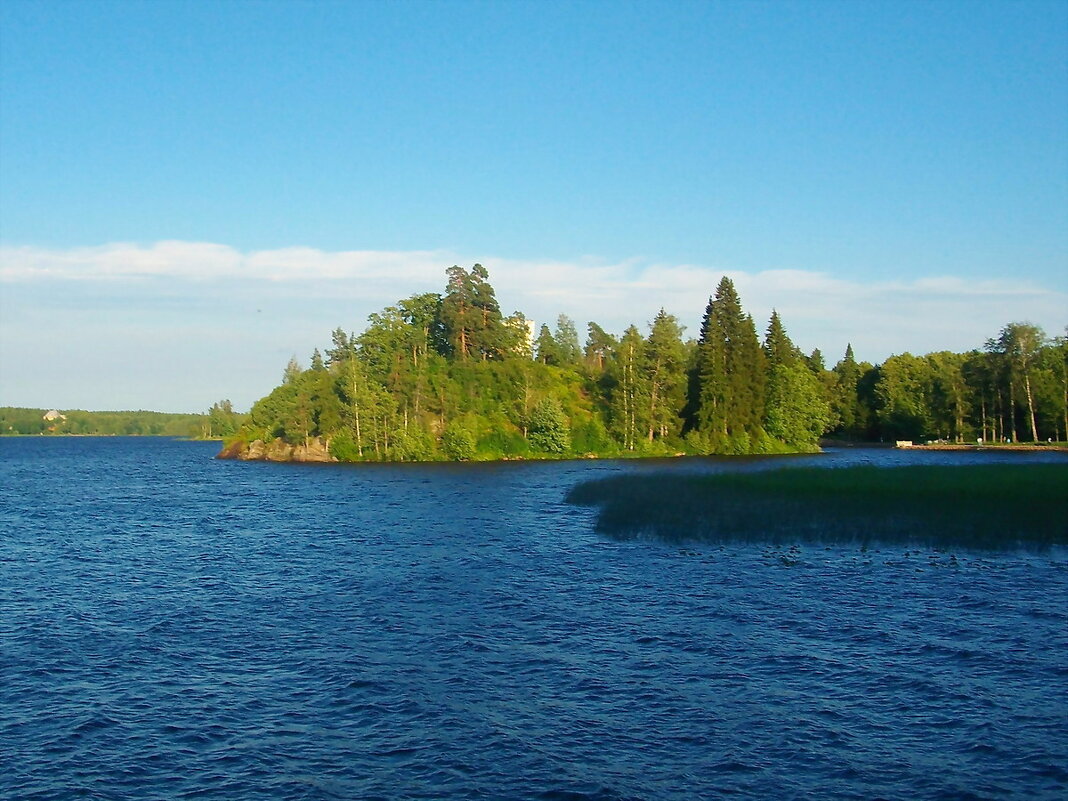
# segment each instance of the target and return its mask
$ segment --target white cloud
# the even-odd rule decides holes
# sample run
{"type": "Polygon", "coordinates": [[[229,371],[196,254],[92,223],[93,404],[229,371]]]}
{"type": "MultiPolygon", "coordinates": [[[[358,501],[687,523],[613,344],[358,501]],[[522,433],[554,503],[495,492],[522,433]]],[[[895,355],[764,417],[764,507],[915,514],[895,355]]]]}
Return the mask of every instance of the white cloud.
{"type": "MultiPolygon", "coordinates": [[[[643,329],[661,307],[676,315],[695,337],[706,304],[724,273],[734,280],[745,306],[762,330],[772,309],[777,309],[794,341],[806,351],[819,347],[832,364],[851,342],[859,359],[878,361],[893,353],[977,348],[1009,321],[1030,320],[1053,334],[1064,332],[1068,295],[1021,280],[979,281],[963,276],[931,276],[916,280],[849,280],[822,272],[788,269],[741,271],[717,265],[656,263],[633,259],[613,263],[588,257],[568,261],[465,256],[447,251],[325,251],[301,247],[247,252],[214,243],[166,241],[148,245],[123,243],[68,249],[0,245],[0,362],[4,363],[3,401],[48,406],[62,405],[53,392],[33,389],[36,381],[46,381],[40,360],[63,358],[72,365],[102,359],[109,367],[71,377],[64,389],[69,405],[116,406],[106,398],[116,388],[137,387],[122,404],[164,409],[205,407],[225,394],[244,407],[270,387],[290,354],[304,355],[328,343],[331,329],[361,330],[368,314],[415,292],[443,291],[446,267],[480,261],[488,268],[504,312],[519,309],[536,321],[552,323],[561,312],[573,317],[581,331],[590,319],[617,333],[633,322],[643,329]],[[146,380],[144,363],[131,362],[128,374],[116,374],[125,362],[115,348],[147,337],[166,350],[167,369],[146,380]],[[182,376],[212,376],[212,393],[199,399],[197,386],[182,376]],[[210,336],[191,336],[189,332],[211,330],[210,336]]],[[[63,377],[47,378],[56,387],[63,377]]]]}
{"type": "Polygon", "coordinates": [[[437,274],[443,253],[415,251],[404,252],[362,251],[326,252],[310,248],[298,247],[243,253],[229,246],[210,243],[164,241],[145,246],[127,242],[63,250],[21,246],[0,246],[0,281],[8,282],[40,279],[87,280],[162,277],[197,280],[243,279],[277,281],[376,279],[400,271],[412,278],[437,274]]]}

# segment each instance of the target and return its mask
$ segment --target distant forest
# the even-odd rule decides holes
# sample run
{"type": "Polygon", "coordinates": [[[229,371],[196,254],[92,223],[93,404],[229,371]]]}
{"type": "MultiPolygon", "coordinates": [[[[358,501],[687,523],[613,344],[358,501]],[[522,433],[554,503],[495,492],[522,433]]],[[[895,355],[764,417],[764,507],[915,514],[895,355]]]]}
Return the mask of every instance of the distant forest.
{"type": "MultiPolygon", "coordinates": [[[[202,437],[209,436],[211,414],[174,414],[146,411],[115,411],[51,410],[15,407],[0,407],[0,435],[85,435],[202,437]]],[[[233,433],[237,427],[236,416],[225,426],[221,415],[222,403],[213,407],[219,417],[215,437],[233,433]]]]}
{"type": "Polygon", "coordinates": [[[793,344],[779,315],[773,312],[761,335],[730,280],[724,277],[709,300],[697,338],[684,339],[678,319],[661,308],[644,332],[633,324],[618,337],[589,321],[583,344],[575,322],[564,314],[536,331],[521,312],[503,316],[484,266],[448,268],[445,292],[416,294],[369,316],[367,327],[358,335],[337,328],[325,353],[313,352],[307,367],[291,359],[277,388],[256,403],[242,421],[214,406],[219,425],[235,429],[231,443],[280,440],[295,446],[318,438],[340,461],[523,458],[527,457],[783,453],[815,450],[821,437],[863,441],[928,440],[984,442],[1064,440],[1068,420],[1068,346],[1064,337],[1049,339],[1038,326],[1012,322],[978,349],[966,353],[936,352],[924,356],[894,355],[878,366],[855,360],[850,346],[830,369],[819,350],[804,354],[793,344]]]}

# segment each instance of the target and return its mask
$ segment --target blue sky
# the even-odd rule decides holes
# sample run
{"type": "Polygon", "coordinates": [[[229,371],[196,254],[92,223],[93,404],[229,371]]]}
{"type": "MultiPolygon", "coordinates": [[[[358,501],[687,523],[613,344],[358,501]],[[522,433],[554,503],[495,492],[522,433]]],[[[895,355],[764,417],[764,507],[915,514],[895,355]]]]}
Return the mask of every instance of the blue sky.
{"type": "Polygon", "coordinates": [[[485,263],[504,306],[550,322],[561,312],[614,329],[646,324],[663,305],[694,331],[720,274],[732,274],[760,327],[774,306],[801,347],[821,347],[833,363],[850,340],[861,358],[979,346],[1005,322],[1027,319],[1062,334],[1068,313],[1068,2],[568,2],[8,2],[0,6],[0,404],[197,411],[226,396],[243,408],[274,386],[288,357],[328,343],[333,327],[360,330],[368,313],[412,292],[441,289],[449,265],[485,263]]]}

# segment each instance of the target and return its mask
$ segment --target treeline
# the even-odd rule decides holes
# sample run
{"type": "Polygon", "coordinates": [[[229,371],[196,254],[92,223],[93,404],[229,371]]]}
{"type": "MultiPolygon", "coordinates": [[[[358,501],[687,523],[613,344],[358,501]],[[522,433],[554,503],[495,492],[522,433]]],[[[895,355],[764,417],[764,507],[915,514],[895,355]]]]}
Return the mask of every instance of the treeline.
{"type": "Polygon", "coordinates": [[[1068,427],[1068,337],[1049,339],[1039,327],[1025,323],[1010,323],[981,349],[961,354],[945,351],[916,356],[907,353],[893,356],[877,366],[853,362],[851,351],[833,370],[842,388],[842,401],[838,409],[837,432],[853,438],[890,441],[899,439],[997,443],[1064,441],[1068,427]],[[849,389],[855,387],[855,401],[849,402],[849,389]]]}
{"type": "MultiPolygon", "coordinates": [[[[0,435],[78,435],[202,437],[206,432],[209,415],[195,414],[177,414],[146,411],[111,411],[53,410],[13,407],[0,407],[0,435]]],[[[237,428],[237,420],[225,434],[232,434],[237,428]]],[[[224,436],[221,430],[215,436],[224,436]]]]}
{"type": "Polygon", "coordinates": [[[793,344],[780,317],[774,312],[761,336],[726,276],[709,301],[697,339],[685,339],[677,318],[661,309],[644,333],[633,325],[617,337],[590,321],[583,344],[574,321],[564,315],[536,331],[521,312],[503,315],[484,266],[449,268],[445,292],[414,295],[371,315],[359,336],[335,329],[330,347],[312,354],[308,368],[291,359],[279,387],[255,404],[231,441],[282,440],[294,446],[318,438],[342,461],[375,460],[488,459],[580,455],[748,454],[815,450],[822,435],[861,440],[915,439],[987,440],[1063,438],[1066,422],[1065,339],[1049,342],[1038,328],[1024,324],[1010,324],[980,352],[895,356],[878,366],[855,362],[851,349],[829,370],[818,350],[806,355],[793,344]]]}

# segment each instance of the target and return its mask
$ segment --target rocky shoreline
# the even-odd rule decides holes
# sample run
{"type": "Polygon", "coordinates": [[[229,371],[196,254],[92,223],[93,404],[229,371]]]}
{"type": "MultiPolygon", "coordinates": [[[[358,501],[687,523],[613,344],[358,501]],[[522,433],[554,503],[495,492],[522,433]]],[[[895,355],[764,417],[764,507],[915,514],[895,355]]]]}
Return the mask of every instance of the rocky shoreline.
{"type": "Polygon", "coordinates": [[[329,443],[317,437],[308,439],[305,443],[291,445],[278,438],[268,443],[258,439],[251,442],[238,441],[225,445],[215,458],[226,460],[284,462],[312,462],[325,463],[339,461],[329,453],[329,443]]]}
{"type": "MultiPolygon", "coordinates": [[[[292,445],[280,439],[265,442],[258,439],[251,442],[237,441],[225,445],[215,458],[223,460],[313,463],[332,463],[340,461],[329,452],[329,441],[315,436],[303,443],[292,445]]],[[[896,444],[888,443],[880,446],[901,449],[940,451],[1003,451],[1026,452],[1068,452],[1068,447],[1060,444],[1033,443],[1029,444],[974,444],[960,443],[896,444]]],[[[502,461],[522,460],[522,457],[505,457],[502,461]]],[[[825,446],[842,446],[841,443],[823,442],[825,446]]],[[[599,458],[594,454],[586,454],[583,458],[599,458]]],[[[879,447],[880,445],[864,443],[865,447],[879,447]]],[[[684,453],[676,453],[681,457],[684,453]]]]}

